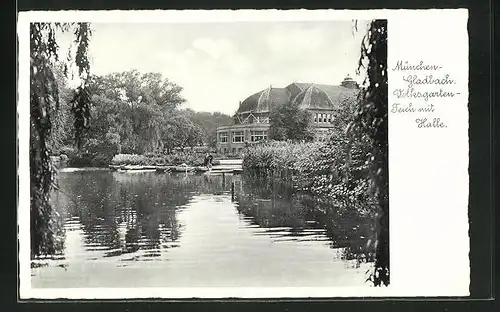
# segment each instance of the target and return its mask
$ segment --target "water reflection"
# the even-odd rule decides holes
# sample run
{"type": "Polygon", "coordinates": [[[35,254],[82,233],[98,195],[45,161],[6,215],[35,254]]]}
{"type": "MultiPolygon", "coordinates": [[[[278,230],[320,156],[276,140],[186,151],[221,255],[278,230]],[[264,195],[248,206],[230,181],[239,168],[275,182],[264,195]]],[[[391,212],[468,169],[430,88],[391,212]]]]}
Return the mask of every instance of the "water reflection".
{"type": "Polygon", "coordinates": [[[184,225],[179,222],[178,213],[182,211],[195,195],[206,194],[232,196],[239,217],[248,227],[261,228],[254,235],[267,235],[275,242],[293,241],[298,242],[321,241],[333,248],[343,248],[345,259],[362,259],[366,261],[373,261],[376,235],[376,224],[374,216],[364,215],[353,209],[337,210],[332,203],[323,203],[308,195],[295,192],[289,185],[268,179],[257,178],[247,175],[238,176],[226,175],[192,175],[180,174],[174,175],[149,173],[121,173],[101,171],[61,173],[59,177],[61,188],[52,198],[55,206],[68,221],[65,227],[67,232],[77,228],[82,231],[83,245],[87,252],[101,252],[100,256],[93,255],[90,259],[116,257],[131,254],[124,260],[147,261],[159,257],[170,249],[179,247],[184,225]]]}
{"type": "MultiPolygon", "coordinates": [[[[170,248],[178,247],[183,225],[178,222],[177,215],[192,198],[195,194],[220,194],[229,192],[226,181],[232,177],[214,177],[187,175],[185,174],[171,175],[151,173],[121,173],[100,171],[61,173],[59,177],[60,191],[56,192],[52,198],[55,207],[66,219],[72,220],[66,224],[80,223],[85,250],[89,252],[100,251],[103,257],[114,257],[141,252],[127,260],[141,260],[146,261],[159,256],[170,248]]],[[[66,226],[66,230],[70,231],[71,227],[66,226]]]]}
{"type": "Polygon", "coordinates": [[[38,287],[141,287],[242,286],[343,286],[349,284],[362,285],[367,278],[363,275],[367,264],[358,270],[355,259],[372,261],[373,243],[375,235],[375,218],[361,213],[354,207],[339,209],[330,203],[320,203],[319,199],[298,193],[285,183],[267,179],[257,179],[248,175],[214,175],[138,173],[126,173],[103,171],[62,172],[59,176],[60,191],[55,192],[51,199],[56,209],[65,220],[65,247],[62,261],[49,264],[46,268],[34,268],[33,286],[38,287]]]}
{"type": "Polygon", "coordinates": [[[376,216],[360,213],[358,207],[348,207],[341,209],[331,202],[323,202],[309,195],[296,192],[291,186],[276,180],[255,177],[248,175],[243,175],[236,194],[237,208],[243,219],[250,224],[265,228],[265,231],[260,235],[269,235],[276,241],[326,241],[331,248],[343,248],[343,258],[347,260],[355,259],[370,262],[374,261],[376,233],[376,216]]]}

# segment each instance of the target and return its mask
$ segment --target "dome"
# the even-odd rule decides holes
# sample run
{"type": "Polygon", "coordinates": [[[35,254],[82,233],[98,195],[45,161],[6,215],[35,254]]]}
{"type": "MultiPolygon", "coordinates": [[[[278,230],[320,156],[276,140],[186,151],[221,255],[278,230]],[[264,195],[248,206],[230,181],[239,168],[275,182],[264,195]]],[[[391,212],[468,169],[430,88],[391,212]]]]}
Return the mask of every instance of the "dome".
{"type": "Polygon", "coordinates": [[[342,86],[338,86],[319,84],[310,84],[307,88],[298,94],[293,100],[296,103],[300,103],[301,108],[310,109],[332,109],[339,108],[345,98],[351,97],[357,94],[358,89],[348,88],[342,86]]]}
{"type": "MultiPolygon", "coordinates": [[[[340,86],[294,82],[285,88],[278,88],[270,87],[254,94],[250,96],[240,103],[237,114],[254,113],[262,113],[269,112],[273,107],[290,102],[300,103],[302,108],[311,109],[333,109],[339,107],[344,98],[357,94],[358,90],[357,86],[344,83],[340,86]]],[[[346,80],[354,82],[348,76],[346,80]]]]}
{"type": "Polygon", "coordinates": [[[276,88],[270,87],[248,97],[241,103],[237,112],[240,113],[245,113],[249,112],[254,113],[269,112],[272,107],[283,104],[288,102],[290,98],[289,92],[284,88],[276,88]]]}

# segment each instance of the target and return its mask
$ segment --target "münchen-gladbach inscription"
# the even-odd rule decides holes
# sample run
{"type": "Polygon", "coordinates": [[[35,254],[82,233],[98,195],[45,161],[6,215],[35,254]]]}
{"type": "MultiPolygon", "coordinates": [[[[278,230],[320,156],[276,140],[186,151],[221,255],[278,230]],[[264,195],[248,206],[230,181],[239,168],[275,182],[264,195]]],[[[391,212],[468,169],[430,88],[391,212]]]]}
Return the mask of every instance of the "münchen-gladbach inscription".
{"type": "MultiPolygon", "coordinates": [[[[456,83],[455,80],[451,79],[449,74],[435,76],[431,75],[413,74],[403,76],[403,80],[407,83],[407,88],[398,88],[393,91],[393,95],[400,99],[423,99],[427,101],[431,98],[440,98],[453,97],[461,93],[446,91],[441,88],[437,91],[418,91],[413,87],[420,86],[426,87],[431,85],[436,86],[452,85],[456,83]]],[[[425,64],[423,60],[416,63],[411,63],[408,61],[399,60],[391,71],[439,71],[443,66],[437,65],[425,64]]],[[[406,105],[399,103],[393,103],[391,113],[434,113],[434,104],[428,104],[415,108],[411,102],[406,105]]],[[[431,120],[427,118],[417,118],[415,121],[418,128],[446,128],[445,123],[439,118],[432,118],[431,120]]]]}

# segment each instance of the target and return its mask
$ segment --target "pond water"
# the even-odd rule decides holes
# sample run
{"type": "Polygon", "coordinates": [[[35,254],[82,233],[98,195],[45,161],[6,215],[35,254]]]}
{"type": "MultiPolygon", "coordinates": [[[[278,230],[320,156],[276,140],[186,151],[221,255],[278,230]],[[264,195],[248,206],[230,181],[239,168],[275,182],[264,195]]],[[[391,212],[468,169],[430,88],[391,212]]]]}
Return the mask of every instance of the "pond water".
{"type": "Polygon", "coordinates": [[[229,175],[161,174],[153,172],[124,173],[120,172],[84,170],[58,173],[60,190],[54,193],[51,200],[64,222],[64,246],[58,258],[38,260],[32,269],[32,288],[113,287],[172,287],[211,286],[238,287],[294,287],[368,286],[366,272],[371,266],[371,259],[360,262],[353,259],[368,255],[370,245],[375,233],[374,218],[363,217],[352,213],[339,214],[320,206],[309,198],[298,195],[285,186],[267,181],[259,181],[244,175],[229,175]]]}

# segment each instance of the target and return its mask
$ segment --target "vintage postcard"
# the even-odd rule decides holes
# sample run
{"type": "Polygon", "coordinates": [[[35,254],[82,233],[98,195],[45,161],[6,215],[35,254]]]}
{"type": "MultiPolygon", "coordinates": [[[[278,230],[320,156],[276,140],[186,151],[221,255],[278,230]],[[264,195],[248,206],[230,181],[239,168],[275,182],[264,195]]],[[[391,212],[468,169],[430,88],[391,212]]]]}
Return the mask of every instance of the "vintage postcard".
{"type": "Polygon", "coordinates": [[[285,298],[469,296],[468,177],[468,10],[450,10],[342,10],[100,11],[20,12],[18,26],[19,54],[18,107],[19,129],[19,299],[236,298],[285,298]]]}

